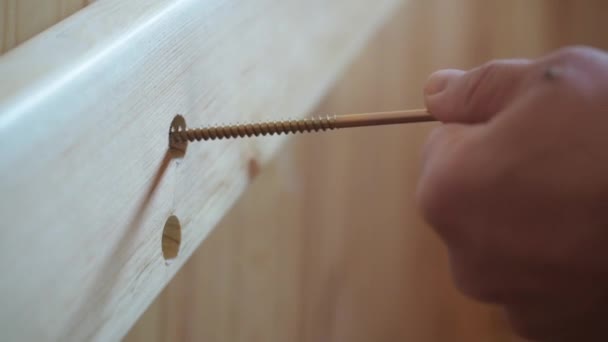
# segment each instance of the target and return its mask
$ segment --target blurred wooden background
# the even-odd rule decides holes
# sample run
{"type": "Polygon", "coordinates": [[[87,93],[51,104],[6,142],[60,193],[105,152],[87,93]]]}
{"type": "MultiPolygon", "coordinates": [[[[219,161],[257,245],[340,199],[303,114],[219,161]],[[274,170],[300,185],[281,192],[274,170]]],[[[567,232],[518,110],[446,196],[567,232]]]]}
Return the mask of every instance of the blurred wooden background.
{"type": "MultiPolygon", "coordinates": [[[[294,137],[274,162],[264,167],[248,191],[126,337],[127,341],[405,341],[429,342],[450,341],[515,341],[499,310],[476,304],[460,296],[452,287],[443,246],[420,218],[413,201],[418,169],[420,147],[433,123],[412,126],[356,129],[323,134],[294,137]]],[[[421,87],[430,72],[443,67],[469,68],[490,59],[513,57],[535,57],[565,44],[587,44],[608,49],[608,2],[599,0],[410,0],[375,38],[314,113],[345,113],[422,107],[421,87]]],[[[0,48],[5,51],[85,5],[87,1],[61,0],[0,0],[0,48]]]]}
{"type": "Polygon", "coordinates": [[[19,44],[58,22],[95,0],[0,0],[0,54],[13,48],[19,44]]]}

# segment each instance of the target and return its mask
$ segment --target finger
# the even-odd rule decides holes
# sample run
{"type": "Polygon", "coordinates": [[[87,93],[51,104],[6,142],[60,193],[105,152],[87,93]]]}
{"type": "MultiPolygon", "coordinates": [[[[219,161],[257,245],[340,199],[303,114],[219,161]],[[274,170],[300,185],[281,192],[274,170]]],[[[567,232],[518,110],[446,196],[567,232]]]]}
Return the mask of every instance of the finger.
{"type": "Polygon", "coordinates": [[[466,164],[463,151],[467,151],[467,146],[472,136],[474,128],[469,126],[457,124],[445,124],[434,129],[423,148],[422,155],[422,169],[417,191],[417,203],[426,221],[436,228],[445,226],[454,216],[454,201],[459,195],[459,182],[454,176],[466,170],[461,170],[466,164]]]}
{"type": "Polygon", "coordinates": [[[520,89],[520,85],[530,70],[531,62],[527,60],[503,60],[491,62],[467,72],[456,70],[441,70],[431,75],[425,87],[425,99],[428,110],[439,120],[443,122],[474,123],[485,122],[502,109],[511,101],[520,89]]]}

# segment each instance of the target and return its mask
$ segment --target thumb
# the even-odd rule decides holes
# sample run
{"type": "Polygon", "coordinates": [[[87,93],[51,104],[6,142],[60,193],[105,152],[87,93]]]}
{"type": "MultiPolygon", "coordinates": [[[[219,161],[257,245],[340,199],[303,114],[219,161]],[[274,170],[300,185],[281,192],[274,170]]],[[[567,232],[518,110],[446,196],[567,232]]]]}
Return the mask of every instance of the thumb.
{"type": "Polygon", "coordinates": [[[424,89],[426,105],[429,112],[439,120],[443,122],[476,123],[487,121],[500,111],[512,100],[529,70],[532,63],[526,60],[505,60],[491,62],[467,72],[459,70],[450,69],[437,71],[430,76],[424,89]]]}

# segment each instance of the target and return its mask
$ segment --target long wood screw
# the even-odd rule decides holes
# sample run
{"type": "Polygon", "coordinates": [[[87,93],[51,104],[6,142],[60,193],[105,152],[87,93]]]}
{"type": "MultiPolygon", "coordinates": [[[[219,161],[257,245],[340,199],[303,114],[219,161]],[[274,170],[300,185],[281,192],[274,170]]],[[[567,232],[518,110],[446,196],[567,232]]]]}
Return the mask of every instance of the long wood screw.
{"type": "Polygon", "coordinates": [[[204,140],[210,140],[259,136],[322,131],[353,127],[373,126],[436,121],[425,109],[355,114],[309,118],[305,119],[242,124],[199,128],[195,129],[173,129],[170,133],[170,140],[174,143],[190,142],[204,140]]]}

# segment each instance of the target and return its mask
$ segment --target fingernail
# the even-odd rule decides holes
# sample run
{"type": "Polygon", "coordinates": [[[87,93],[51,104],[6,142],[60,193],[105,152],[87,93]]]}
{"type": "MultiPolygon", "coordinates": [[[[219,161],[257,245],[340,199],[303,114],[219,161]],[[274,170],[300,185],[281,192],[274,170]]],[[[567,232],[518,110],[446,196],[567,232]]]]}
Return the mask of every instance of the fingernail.
{"type": "Polygon", "coordinates": [[[448,84],[451,79],[458,77],[465,72],[458,70],[446,69],[448,70],[441,70],[434,73],[430,76],[424,88],[424,92],[426,96],[434,95],[438,94],[442,92],[446,89],[448,84]]]}

